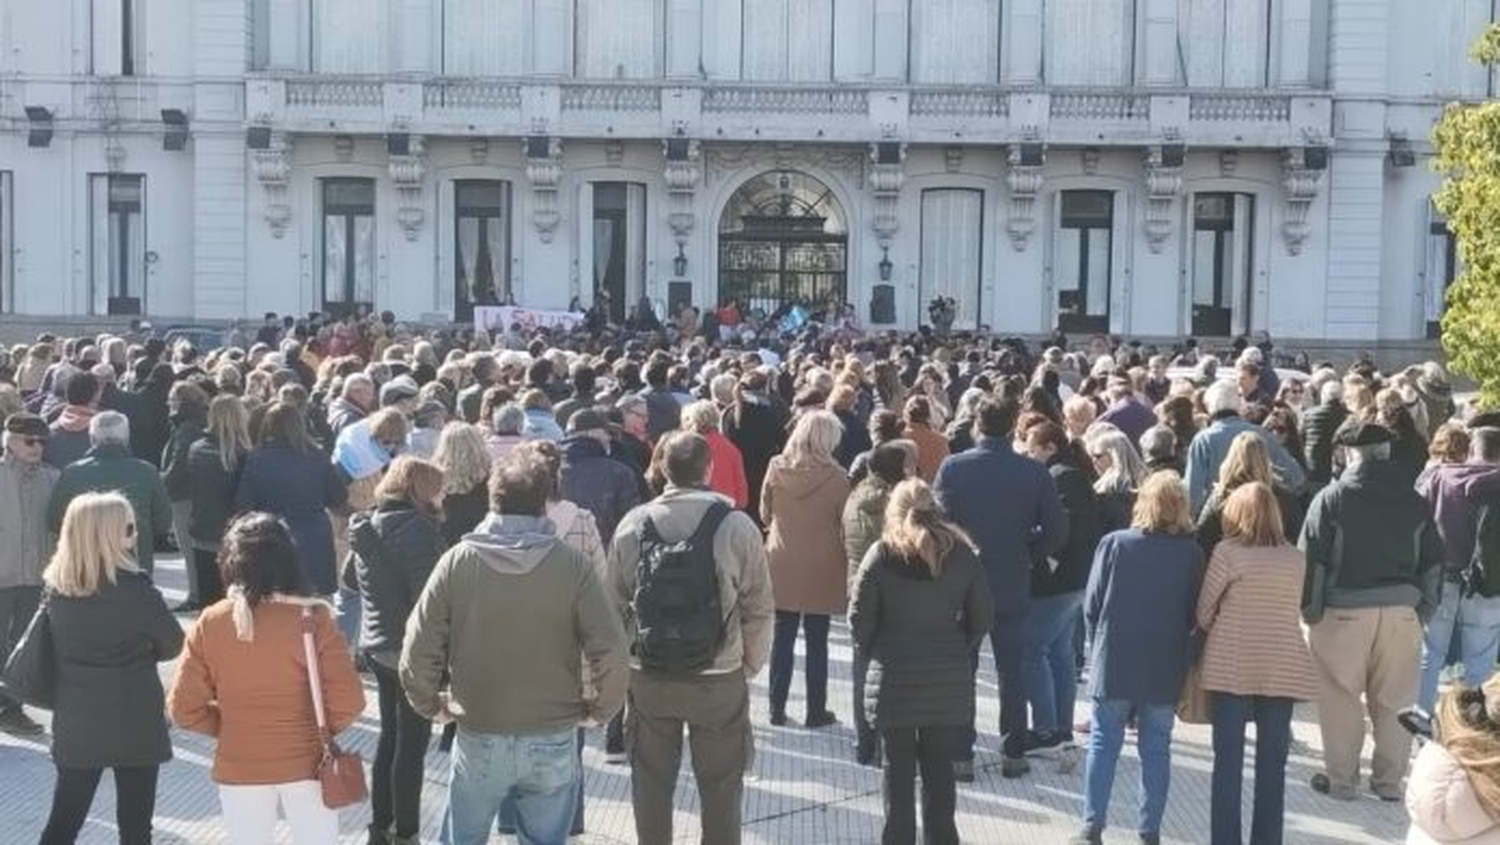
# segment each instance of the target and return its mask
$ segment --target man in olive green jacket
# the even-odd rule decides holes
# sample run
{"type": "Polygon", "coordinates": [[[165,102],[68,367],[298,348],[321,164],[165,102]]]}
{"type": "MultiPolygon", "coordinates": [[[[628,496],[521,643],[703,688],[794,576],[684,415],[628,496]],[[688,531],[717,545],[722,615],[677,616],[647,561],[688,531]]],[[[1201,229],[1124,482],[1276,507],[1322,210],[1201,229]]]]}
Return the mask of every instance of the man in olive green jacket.
{"type": "Polygon", "coordinates": [[[89,425],[91,448],[85,457],[64,468],[51,498],[47,513],[48,527],[54,534],[59,533],[68,506],[75,497],[87,492],[119,492],[131,503],[135,519],[134,527],[138,567],[149,576],[153,573],[156,541],[167,537],[172,525],[171,503],[157,468],[148,462],[135,458],[130,451],[130,426],[127,418],[119,412],[103,411],[94,416],[89,425]]]}

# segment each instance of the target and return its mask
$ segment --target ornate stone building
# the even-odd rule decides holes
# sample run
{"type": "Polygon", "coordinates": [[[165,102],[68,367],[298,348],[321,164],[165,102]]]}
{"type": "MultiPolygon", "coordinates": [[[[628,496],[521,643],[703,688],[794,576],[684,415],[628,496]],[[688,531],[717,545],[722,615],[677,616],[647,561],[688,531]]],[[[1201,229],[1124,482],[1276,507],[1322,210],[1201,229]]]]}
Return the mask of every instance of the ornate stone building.
{"type": "Polygon", "coordinates": [[[0,311],[21,315],[148,314],[158,321],[209,320],[367,303],[409,319],[465,319],[474,303],[506,300],[551,309],[608,294],[617,312],[646,296],[660,307],[738,297],[768,310],[791,300],[848,300],[867,325],[915,326],[937,294],[958,299],[958,324],[1037,334],[1054,326],[1141,336],[1226,335],[1264,329],[1277,337],[1359,344],[1424,338],[1456,268],[1451,241],[1430,206],[1429,130],[1444,101],[1493,95],[1494,80],[1467,60],[1466,47],[1493,15],[1487,0],[610,0],[65,0],[9,5],[0,13],[0,311]]]}

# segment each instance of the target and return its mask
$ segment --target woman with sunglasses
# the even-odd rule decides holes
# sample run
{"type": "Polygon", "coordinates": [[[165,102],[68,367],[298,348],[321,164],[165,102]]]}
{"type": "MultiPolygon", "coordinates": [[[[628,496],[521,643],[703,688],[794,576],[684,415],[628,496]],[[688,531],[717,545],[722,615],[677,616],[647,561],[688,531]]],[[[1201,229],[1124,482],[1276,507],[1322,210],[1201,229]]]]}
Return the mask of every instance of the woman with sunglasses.
{"type": "Polygon", "coordinates": [[[64,515],[57,549],[45,571],[45,606],[53,642],[55,681],[52,755],[58,773],[50,814],[40,841],[45,845],[68,845],[75,842],[88,815],[104,768],[113,770],[117,824],[122,845],[150,844],[159,767],[173,757],[166,721],[164,694],[156,664],[175,658],[181,650],[184,636],[160,594],[136,565],[134,513],[128,501],[118,493],[84,493],[71,501],[64,515]]]}

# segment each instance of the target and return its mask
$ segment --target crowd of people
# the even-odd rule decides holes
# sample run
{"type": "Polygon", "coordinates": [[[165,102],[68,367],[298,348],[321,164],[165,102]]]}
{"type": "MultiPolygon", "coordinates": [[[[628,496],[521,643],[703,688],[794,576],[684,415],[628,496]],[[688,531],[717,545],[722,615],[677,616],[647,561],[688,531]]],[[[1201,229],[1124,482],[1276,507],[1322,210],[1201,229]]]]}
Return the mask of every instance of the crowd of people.
{"type": "Polygon", "coordinates": [[[977,662],[987,639],[999,680],[999,773],[1024,778],[1036,758],[1085,747],[1078,844],[1101,843],[1126,730],[1134,730],[1141,760],[1138,839],[1160,842],[1178,716],[1213,725],[1212,843],[1280,843],[1293,704],[1315,704],[1324,764],[1309,786],[1332,800],[1407,798],[1415,843],[1500,840],[1500,463],[1500,416],[1456,407],[1446,372],[1434,362],[1382,374],[1369,359],[1280,370],[1268,338],[1214,356],[1189,342],[1169,351],[1097,336],[1075,349],[1060,334],[1040,346],[984,336],[870,335],[809,325],[788,336],[681,324],[628,333],[511,331],[494,338],[414,332],[380,317],[326,324],[269,317],[258,333],[207,351],[152,339],[40,337],[0,361],[0,653],[13,653],[0,696],[0,730],[30,737],[43,733],[22,704],[51,708],[56,789],[42,844],[74,842],[104,769],[114,770],[121,842],[150,842],[158,767],[172,756],[167,723],[216,739],[212,769],[229,842],[267,844],[281,815],[299,845],[337,841],[338,812],[319,780],[333,738],[362,714],[368,687],[378,699],[379,737],[369,775],[371,845],[419,842],[423,775],[436,724],[451,762],[441,841],[482,844],[497,828],[530,843],[561,843],[586,829],[581,759],[586,727],[603,726],[605,760],[628,766],[637,837],[648,845],[673,842],[673,799],[686,728],[705,843],[739,843],[744,780],[753,758],[749,682],[768,666],[770,725],[811,729],[852,722],[855,761],[883,769],[885,845],[957,843],[956,784],[975,780],[977,662]],[[841,615],[852,633],[853,712],[836,713],[828,700],[829,627],[841,615]],[[170,609],[153,583],[153,561],[173,545],[186,559],[187,600],[170,609]],[[1416,704],[1437,714],[1409,778],[1412,743],[1402,712],[1416,704]],[[1252,819],[1241,820],[1245,735],[1255,725],[1252,819]],[[788,713],[800,637],[805,712],[788,713]],[[1368,781],[1360,770],[1367,715],[1375,736],[1368,781]],[[179,661],[164,689],[157,664],[179,661]]]}

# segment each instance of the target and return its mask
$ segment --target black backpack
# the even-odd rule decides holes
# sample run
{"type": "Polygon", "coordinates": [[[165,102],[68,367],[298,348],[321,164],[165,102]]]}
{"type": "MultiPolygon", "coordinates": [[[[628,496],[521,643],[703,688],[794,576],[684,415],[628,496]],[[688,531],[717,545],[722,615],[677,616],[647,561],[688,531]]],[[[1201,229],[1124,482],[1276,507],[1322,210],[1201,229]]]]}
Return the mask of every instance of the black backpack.
{"type": "Polygon", "coordinates": [[[695,531],[689,538],[671,544],[664,541],[649,516],[642,523],[637,581],[632,604],[637,631],[631,650],[645,672],[676,677],[693,676],[710,667],[723,643],[725,630],[713,544],[716,531],[731,509],[718,500],[709,507],[695,531]]]}

